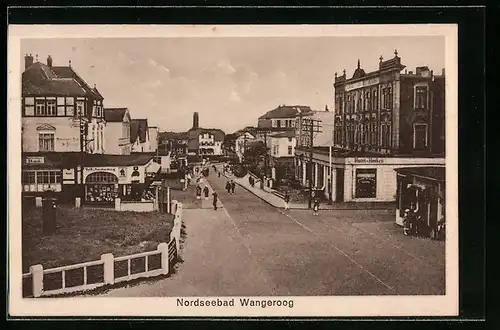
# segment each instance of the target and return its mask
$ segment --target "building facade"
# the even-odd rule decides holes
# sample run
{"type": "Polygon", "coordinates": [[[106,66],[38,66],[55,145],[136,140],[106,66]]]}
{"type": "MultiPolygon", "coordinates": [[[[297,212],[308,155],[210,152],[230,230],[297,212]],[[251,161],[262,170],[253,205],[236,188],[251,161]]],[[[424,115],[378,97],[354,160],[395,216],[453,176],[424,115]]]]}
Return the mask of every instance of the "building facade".
{"type": "Polygon", "coordinates": [[[418,67],[415,73],[409,71],[401,72],[405,68],[396,50],[393,58],[384,62],[381,56],[378,70],[367,73],[361,68],[360,60],[351,78],[347,78],[345,69],[342,76],[335,75],[334,92],[335,108],[333,138],[333,147],[314,147],[312,163],[307,148],[299,147],[296,152],[296,176],[306,187],[312,179],[312,186],[321,191],[321,195],[334,201],[395,201],[397,184],[395,169],[426,166],[444,167],[445,85],[444,69],[442,75],[436,75],[425,66],[418,67]]]}
{"type": "Polygon", "coordinates": [[[310,131],[309,133],[305,122],[312,120],[316,123],[315,125],[320,128],[319,132],[314,132],[313,137],[313,146],[328,146],[333,145],[334,135],[334,126],[335,116],[334,112],[325,107],[324,111],[313,110],[302,115],[299,114],[295,119],[295,133],[297,140],[297,145],[303,147],[309,147],[311,144],[310,131]]]}
{"type": "Polygon", "coordinates": [[[130,155],[131,151],[130,130],[131,117],[128,108],[105,108],[104,112],[106,123],[106,136],[105,147],[107,154],[130,155]]]}
{"type": "Polygon", "coordinates": [[[296,124],[295,118],[301,113],[306,114],[312,111],[309,106],[303,106],[299,105],[293,106],[281,105],[276,108],[267,112],[263,115],[258,118],[258,128],[271,128],[275,129],[286,128],[294,128],[296,124]]]}
{"type": "Polygon", "coordinates": [[[395,51],[395,57],[384,62],[381,56],[378,70],[367,73],[362,69],[358,59],[358,66],[351,78],[346,78],[345,69],[343,75],[335,78],[335,132],[334,143],[336,147],[359,151],[366,151],[384,154],[406,153],[437,154],[444,155],[445,97],[445,84],[444,69],[442,75],[436,75],[425,66],[417,67],[415,73],[411,71],[400,72],[406,67],[401,63],[401,59],[395,51]]]}
{"type": "Polygon", "coordinates": [[[24,196],[38,196],[49,190],[60,193],[65,191],[65,182],[76,183],[77,178],[75,169],[83,153],[94,153],[101,154],[105,152],[105,129],[106,125],[103,106],[103,98],[95,86],[91,87],[72,69],[71,63],[67,66],[54,66],[52,57],[48,55],[46,64],[34,60],[33,56],[25,55],[25,69],[22,75],[22,110],[22,183],[24,196]]]}
{"type": "Polygon", "coordinates": [[[215,134],[209,130],[204,130],[198,135],[199,155],[223,155],[222,146],[223,140],[217,139],[215,134]]]}
{"type": "Polygon", "coordinates": [[[295,133],[292,131],[272,135],[270,138],[270,155],[271,177],[275,180],[280,180],[284,178],[293,177],[294,169],[294,159],[296,143],[295,133]]]}

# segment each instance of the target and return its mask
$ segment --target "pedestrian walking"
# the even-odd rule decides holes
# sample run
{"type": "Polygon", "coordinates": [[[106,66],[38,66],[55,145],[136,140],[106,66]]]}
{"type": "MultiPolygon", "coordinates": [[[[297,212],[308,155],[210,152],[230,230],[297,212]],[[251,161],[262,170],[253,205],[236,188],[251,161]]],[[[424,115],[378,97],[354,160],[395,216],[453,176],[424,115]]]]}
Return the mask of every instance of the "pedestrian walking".
{"type": "Polygon", "coordinates": [[[216,192],[214,191],[212,195],[213,195],[213,204],[214,210],[217,210],[217,206],[218,196],[216,192]]]}
{"type": "Polygon", "coordinates": [[[284,199],[285,203],[285,210],[289,210],[289,204],[290,198],[288,194],[286,194],[284,199]]]}
{"type": "Polygon", "coordinates": [[[236,184],[235,184],[234,180],[231,180],[231,193],[234,194],[235,192],[235,188],[236,184]]]}
{"type": "Polygon", "coordinates": [[[196,191],[196,197],[197,199],[201,199],[201,194],[202,190],[200,186],[198,185],[197,184],[196,191]]]}
{"type": "Polygon", "coordinates": [[[225,189],[227,190],[228,194],[231,194],[231,184],[229,180],[228,180],[226,184],[225,189]]]}
{"type": "Polygon", "coordinates": [[[313,210],[313,215],[316,215],[317,216],[319,212],[319,199],[317,198],[314,199],[313,210]]]}
{"type": "Polygon", "coordinates": [[[204,194],[205,200],[207,200],[209,196],[209,190],[208,186],[205,186],[203,190],[204,194]]]}
{"type": "Polygon", "coordinates": [[[219,172],[221,171],[217,171],[217,174],[220,179],[220,177],[221,173],[219,172]]]}

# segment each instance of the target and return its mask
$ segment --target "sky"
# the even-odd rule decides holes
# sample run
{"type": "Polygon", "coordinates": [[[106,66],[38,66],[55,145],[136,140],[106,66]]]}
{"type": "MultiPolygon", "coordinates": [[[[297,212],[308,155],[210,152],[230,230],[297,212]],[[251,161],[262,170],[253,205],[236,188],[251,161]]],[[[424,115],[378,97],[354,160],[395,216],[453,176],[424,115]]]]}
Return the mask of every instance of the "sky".
{"type": "Polygon", "coordinates": [[[133,118],[147,118],[150,126],[157,126],[162,130],[185,131],[192,127],[192,112],[199,112],[200,127],[219,128],[229,134],[248,125],[256,126],[258,117],[280,105],[306,105],[318,110],[333,108],[333,83],[335,71],[340,75],[345,68],[348,77],[352,77],[359,58],[362,67],[367,73],[378,69],[379,57],[383,56],[384,60],[393,58],[395,48],[407,70],[415,71],[416,66],[426,66],[440,74],[445,62],[445,38],[441,36],[407,36],[403,37],[265,37],[177,38],[150,38],[24,39],[21,43],[21,63],[24,63],[24,54],[29,53],[37,55],[40,62],[46,63],[47,56],[51,55],[54,66],[67,66],[70,60],[73,68],[91,87],[95,84],[104,98],[105,107],[128,107],[133,118]]]}

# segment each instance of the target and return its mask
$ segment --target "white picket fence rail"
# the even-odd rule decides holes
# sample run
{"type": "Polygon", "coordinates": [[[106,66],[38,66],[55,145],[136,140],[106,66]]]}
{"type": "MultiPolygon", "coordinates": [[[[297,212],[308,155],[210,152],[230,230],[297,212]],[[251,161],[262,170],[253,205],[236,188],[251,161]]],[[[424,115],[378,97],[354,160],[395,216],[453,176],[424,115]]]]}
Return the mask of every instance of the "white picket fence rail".
{"type": "Polygon", "coordinates": [[[174,224],[169,237],[168,243],[163,242],[158,245],[156,250],[126,256],[114,257],[112,253],[103,254],[99,260],[82,263],[49,269],[44,269],[40,264],[31,266],[28,273],[22,273],[23,285],[23,297],[37,297],[64,294],[91,290],[106,285],[129,281],[137,279],[169,274],[177,259],[180,247],[180,241],[182,222],[182,204],[174,200],[173,205],[172,212],[174,212],[174,224]],[[44,288],[44,280],[52,274],[60,274],[60,286],[57,288],[44,288]],[[68,285],[68,281],[72,279],[68,272],[77,270],[82,268],[83,274],[82,284],[68,285]],[[89,267],[98,267],[102,265],[102,271],[103,275],[95,282],[89,283],[89,267]],[[133,260],[144,259],[144,268],[134,273],[132,267],[133,260]],[[126,273],[122,275],[116,273],[117,263],[127,261],[126,273]],[[159,268],[152,269],[149,264],[150,258],[155,256],[159,256],[160,260],[159,268]],[[28,280],[31,285],[31,290],[24,287],[27,283],[24,282],[28,280]]]}

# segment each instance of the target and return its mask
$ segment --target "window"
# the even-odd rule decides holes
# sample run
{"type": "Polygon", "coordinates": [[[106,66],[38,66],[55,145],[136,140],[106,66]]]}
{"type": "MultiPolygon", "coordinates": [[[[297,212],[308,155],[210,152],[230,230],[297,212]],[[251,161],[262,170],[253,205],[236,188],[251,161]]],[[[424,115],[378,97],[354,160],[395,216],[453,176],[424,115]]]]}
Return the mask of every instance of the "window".
{"type": "Polygon", "coordinates": [[[366,92],[365,97],[365,103],[366,103],[365,107],[365,111],[370,111],[371,109],[371,105],[370,92],[366,92]]]}
{"type": "Polygon", "coordinates": [[[24,100],[24,104],[27,105],[33,106],[35,104],[35,100],[34,97],[25,97],[24,100]]]}
{"type": "Polygon", "coordinates": [[[288,155],[292,155],[292,146],[288,146],[288,155]]]}
{"type": "Polygon", "coordinates": [[[376,198],[376,169],[356,169],[356,182],[355,198],[376,198]]]}
{"type": "Polygon", "coordinates": [[[65,98],[63,97],[57,97],[57,105],[60,106],[64,106],[65,104],[65,98]]]}
{"type": "Polygon", "coordinates": [[[84,102],[82,101],[77,101],[76,104],[77,114],[78,116],[83,115],[84,115],[84,102]]]}
{"type": "Polygon", "coordinates": [[[414,139],[413,143],[414,149],[425,149],[427,146],[427,133],[428,135],[427,128],[427,124],[414,124],[413,133],[413,139],[414,139]]]}
{"type": "Polygon", "coordinates": [[[74,116],[74,106],[67,106],[66,109],[66,115],[69,116],[74,116]]]}
{"type": "Polygon", "coordinates": [[[53,133],[39,133],[39,151],[54,151],[55,139],[55,134],[53,133]]]}
{"type": "Polygon", "coordinates": [[[104,151],[104,139],[103,132],[104,134],[103,127],[100,132],[101,135],[100,138],[101,143],[100,148],[101,151],[104,151]]]}
{"type": "Polygon", "coordinates": [[[277,126],[276,127],[280,128],[281,126],[281,121],[280,120],[276,120],[276,124],[277,126]]]}
{"type": "Polygon", "coordinates": [[[47,116],[55,116],[57,115],[56,106],[56,101],[54,100],[47,100],[46,107],[47,105],[47,116]]]}
{"type": "Polygon", "coordinates": [[[61,171],[47,170],[45,171],[36,171],[36,177],[37,184],[54,184],[61,183],[61,171]]]}
{"type": "Polygon", "coordinates": [[[66,97],[66,105],[74,105],[74,98],[72,97],[66,97]]]}
{"type": "Polygon", "coordinates": [[[415,108],[418,109],[426,109],[427,107],[427,86],[416,86],[415,89],[415,108]]]}
{"type": "Polygon", "coordinates": [[[118,183],[118,179],[115,174],[107,172],[94,172],[96,173],[89,174],[84,182],[89,183],[118,183]]]}
{"type": "Polygon", "coordinates": [[[43,100],[37,100],[36,103],[36,115],[39,116],[45,116],[46,112],[45,109],[45,101],[43,100]]]}

